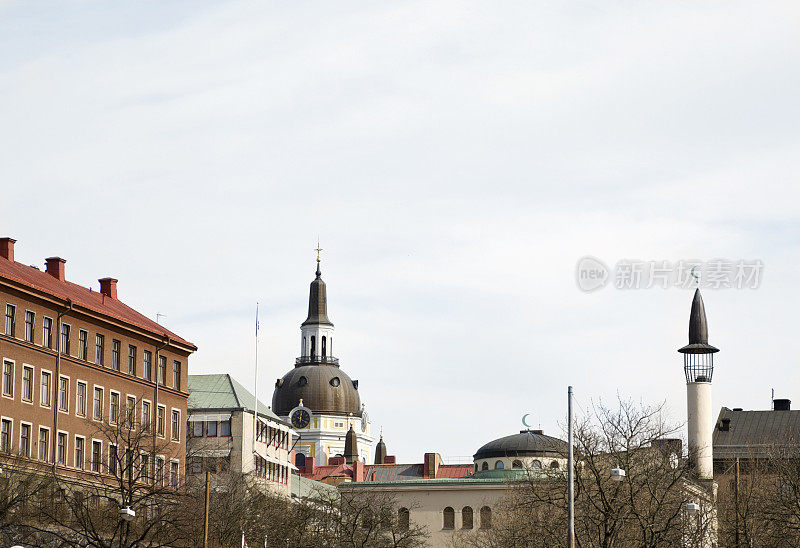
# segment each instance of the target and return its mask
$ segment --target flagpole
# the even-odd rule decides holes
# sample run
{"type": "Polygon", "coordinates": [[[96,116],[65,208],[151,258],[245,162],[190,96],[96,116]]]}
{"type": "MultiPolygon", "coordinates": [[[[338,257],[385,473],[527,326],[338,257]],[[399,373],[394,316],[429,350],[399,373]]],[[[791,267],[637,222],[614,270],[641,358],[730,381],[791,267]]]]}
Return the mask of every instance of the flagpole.
{"type": "Polygon", "coordinates": [[[258,392],[258,334],[259,330],[258,311],[258,301],[256,307],[256,313],[255,320],[256,318],[255,335],[255,367],[254,390],[254,408],[253,431],[253,453],[256,453],[257,425],[258,401],[257,390],[258,392]]]}

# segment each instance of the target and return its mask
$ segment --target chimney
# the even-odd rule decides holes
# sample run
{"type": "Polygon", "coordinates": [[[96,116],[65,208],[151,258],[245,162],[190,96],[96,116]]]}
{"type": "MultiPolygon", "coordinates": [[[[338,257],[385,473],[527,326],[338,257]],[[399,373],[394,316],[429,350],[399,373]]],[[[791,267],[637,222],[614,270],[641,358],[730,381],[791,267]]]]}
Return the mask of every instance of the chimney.
{"type": "Polygon", "coordinates": [[[423,472],[423,477],[427,479],[435,479],[437,475],[441,462],[441,456],[437,453],[424,453],[423,472]]]}
{"type": "Polygon", "coordinates": [[[8,237],[0,238],[0,256],[10,261],[14,262],[14,245],[17,241],[15,239],[8,237]]]}
{"type": "Polygon", "coordinates": [[[98,280],[100,284],[100,293],[110,298],[117,299],[117,284],[118,280],[110,277],[106,277],[98,280]]]}
{"type": "Polygon", "coordinates": [[[396,456],[386,456],[384,460],[384,464],[396,464],[396,456]]]}
{"type": "Polygon", "coordinates": [[[775,411],[787,411],[791,410],[791,399],[773,399],[773,407],[775,411]]]}
{"type": "Polygon", "coordinates": [[[59,257],[50,257],[46,259],[46,272],[55,278],[61,281],[65,281],[65,266],[66,260],[59,257]]]}
{"type": "Polygon", "coordinates": [[[719,430],[725,432],[729,431],[730,429],[730,425],[731,419],[729,418],[722,418],[720,422],[719,430]]]}
{"type": "Polygon", "coordinates": [[[313,475],[315,471],[315,463],[313,458],[307,458],[305,462],[305,465],[303,469],[304,473],[308,475],[313,475]]]}

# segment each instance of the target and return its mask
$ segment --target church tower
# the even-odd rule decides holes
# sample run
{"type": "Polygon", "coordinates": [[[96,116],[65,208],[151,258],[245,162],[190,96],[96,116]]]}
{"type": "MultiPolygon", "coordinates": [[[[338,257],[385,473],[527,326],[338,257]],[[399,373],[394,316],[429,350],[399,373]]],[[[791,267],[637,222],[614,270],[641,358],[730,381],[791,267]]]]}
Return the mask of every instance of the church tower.
{"type": "Polygon", "coordinates": [[[271,409],[279,416],[288,420],[301,436],[295,447],[295,464],[302,467],[309,458],[318,466],[327,465],[330,457],[345,457],[367,463],[375,443],[371,422],[360,399],[358,381],[352,379],[340,368],[339,361],[333,354],[333,340],[334,326],[328,316],[326,285],[322,278],[318,253],[315,278],[310,285],[307,317],[301,325],[300,356],[295,360],[294,368],[276,381],[271,409]]]}
{"type": "Polygon", "coordinates": [[[689,454],[693,469],[700,479],[713,479],[713,454],[712,437],[715,419],[712,410],[711,385],[713,373],[713,354],[720,350],[708,344],[708,329],[703,300],[698,288],[692,303],[689,325],[689,344],[677,350],[684,355],[684,368],[687,385],[687,409],[689,454]]]}

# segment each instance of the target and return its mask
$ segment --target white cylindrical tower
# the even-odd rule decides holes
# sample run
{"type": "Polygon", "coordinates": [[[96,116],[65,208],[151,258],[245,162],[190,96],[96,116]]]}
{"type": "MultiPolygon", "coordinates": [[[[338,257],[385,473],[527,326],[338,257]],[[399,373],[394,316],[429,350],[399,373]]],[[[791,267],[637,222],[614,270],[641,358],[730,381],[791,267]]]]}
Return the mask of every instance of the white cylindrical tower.
{"type": "Polygon", "coordinates": [[[713,479],[713,444],[712,440],[714,421],[712,406],[711,385],[713,373],[713,354],[720,350],[708,344],[708,328],[702,297],[698,289],[695,293],[692,305],[689,327],[689,344],[678,350],[684,354],[684,368],[687,385],[687,413],[689,457],[692,468],[700,479],[713,479]]]}

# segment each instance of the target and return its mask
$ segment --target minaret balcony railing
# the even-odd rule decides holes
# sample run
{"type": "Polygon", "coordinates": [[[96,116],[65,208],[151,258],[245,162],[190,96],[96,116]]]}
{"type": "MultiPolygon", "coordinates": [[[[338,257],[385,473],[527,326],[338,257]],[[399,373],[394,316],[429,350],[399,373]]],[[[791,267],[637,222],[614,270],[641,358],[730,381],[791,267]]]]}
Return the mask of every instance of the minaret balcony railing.
{"type": "Polygon", "coordinates": [[[696,382],[711,382],[713,374],[713,354],[708,353],[702,354],[684,354],[684,368],[687,382],[691,383],[696,382]]]}
{"type": "Polygon", "coordinates": [[[339,363],[338,358],[330,356],[302,356],[297,358],[296,359],[296,365],[317,364],[327,364],[338,365],[339,363]]]}

